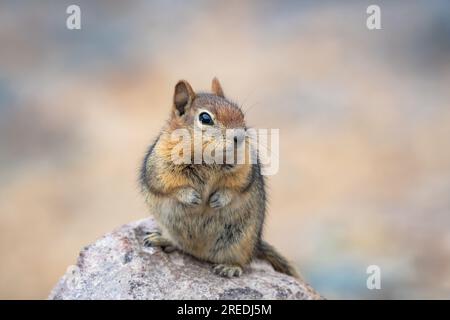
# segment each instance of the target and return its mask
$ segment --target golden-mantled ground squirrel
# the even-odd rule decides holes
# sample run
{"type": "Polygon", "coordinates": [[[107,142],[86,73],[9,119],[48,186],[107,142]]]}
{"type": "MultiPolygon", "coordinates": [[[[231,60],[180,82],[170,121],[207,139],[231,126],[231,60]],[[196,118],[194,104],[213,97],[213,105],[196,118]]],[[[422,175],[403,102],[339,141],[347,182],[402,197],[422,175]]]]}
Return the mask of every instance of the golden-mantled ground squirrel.
{"type": "MultiPolygon", "coordinates": [[[[171,136],[176,129],[186,129],[191,133],[204,127],[223,129],[246,128],[244,113],[236,104],[226,99],[218,79],[214,78],[212,82],[212,93],[195,93],[187,81],[179,81],[175,87],[171,116],[156,140],[150,147],[143,161],[140,179],[147,203],[161,230],[148,234],[143,241],[146,245],[163,247],[166,252],[178,249],[197,258],[214,264],[214,272],[225,277],[241,276],[244,267],[257,257],[269,261],[275,270],[293,276],[298,277],[294,268],[269,244],[262,239],[262,231],[265,217],[266,203],[265,185],[259,162],[255,163],[233,164],[199,163],[175,164],[173,160],[173,151],[175,144],[171,136]]],[[[233,145],[240,142],[234,139],[233,145]]]]}

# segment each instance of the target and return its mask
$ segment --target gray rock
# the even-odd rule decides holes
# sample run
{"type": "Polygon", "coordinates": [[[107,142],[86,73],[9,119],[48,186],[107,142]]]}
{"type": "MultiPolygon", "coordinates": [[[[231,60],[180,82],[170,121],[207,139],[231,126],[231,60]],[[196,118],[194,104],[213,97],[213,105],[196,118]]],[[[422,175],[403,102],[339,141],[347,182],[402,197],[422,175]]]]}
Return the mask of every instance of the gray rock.
{"type": "Polygon", "coordinates": [[[308,285],[291,277],[274,271],[270,265],[262,261],[256,261],[238,278],[227,279],[215,275],[212,271],[212,265],[179,252],[165,253],[159,248],[149,248],[142,245],[142,238],[148,231],[155,230],[157,224],[151,219],[146,219],[125,225],[116,230],[83,249],[80,254],[76,265],[70,267],[51,292],[49,299],[320,299],[319,295],[308,285]]]}

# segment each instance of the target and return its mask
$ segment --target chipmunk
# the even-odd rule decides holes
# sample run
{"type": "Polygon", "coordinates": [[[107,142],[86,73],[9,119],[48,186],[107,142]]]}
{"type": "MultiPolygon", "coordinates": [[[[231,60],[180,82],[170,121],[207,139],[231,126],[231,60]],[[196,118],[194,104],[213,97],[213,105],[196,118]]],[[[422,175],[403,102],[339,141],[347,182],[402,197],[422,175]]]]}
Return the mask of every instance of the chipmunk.
{"type": "MultiPolygon", "coordinates": [[[[145,156],[141,170],[140,180],[146,201],[158,224],[160,230],[148,234],[144,239],[144,244],[148,246],[160,246],[167,252],[178,249],[199,259],[213,263],[215,273],[225,277],[241,276],[244,268],[255,258],[266,259],[275,270],[298,278],[296,271],[273,247],[262,239],[262,231],[265,217],[266,205],[265,181],[261,171],[259,160],[254,164],[248,163],[239,164],[201,163],[189,163],[175,164],[172,157],[175,145],[170,136],[176,129],[185,129],[188,133],[203,132],[205,128],[228,129],[247,129],[243,112],[236,104],[225,98],[222,87],[215,77],[212,82],[212,93],[195,93],[188,81],[181,80],[175,86],[171,116],[154,143],[150,147],[145,156]]],[[[232,141],[225,141],[229,144],[248,143],[248,139],[234,137],[232,141]]],[[[206,148],[208,143],[203,142],[201,147],[206,148]]]]}

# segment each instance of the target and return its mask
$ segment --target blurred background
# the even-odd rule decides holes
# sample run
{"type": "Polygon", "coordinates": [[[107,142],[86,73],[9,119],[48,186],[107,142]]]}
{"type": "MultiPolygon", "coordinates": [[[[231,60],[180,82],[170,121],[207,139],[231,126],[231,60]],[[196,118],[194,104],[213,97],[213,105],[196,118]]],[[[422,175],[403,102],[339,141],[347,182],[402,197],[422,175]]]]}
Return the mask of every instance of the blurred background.
{"type": "Polygon", "coordinates": [[[226,95],[245,106],[248,124],[258,128],[280,128],[280,171],[268,179],[270,202],[265,237],[293,261],[309,283],[327,298],[450,298],[450,2],[443,1],[255,1],[2,1],[0,5],[0,298],[45,298],[69,265],[75,263],[80,249],[118,226],[148,216],[136,179],[143,154],[169,115],[173,87],[178,79],[188,79],[195,90],[209,90],[213,75],[220,79],[226,95]],[[366,29],[366,6],[375,3],[381,7],[382,31],[366,29]],[[66,29],[66,8],[73,3],[81,7],[82,30],[66,29]],[[366,267],[375,264],[381,268],[381,290],[366,289],[366,267]]]}

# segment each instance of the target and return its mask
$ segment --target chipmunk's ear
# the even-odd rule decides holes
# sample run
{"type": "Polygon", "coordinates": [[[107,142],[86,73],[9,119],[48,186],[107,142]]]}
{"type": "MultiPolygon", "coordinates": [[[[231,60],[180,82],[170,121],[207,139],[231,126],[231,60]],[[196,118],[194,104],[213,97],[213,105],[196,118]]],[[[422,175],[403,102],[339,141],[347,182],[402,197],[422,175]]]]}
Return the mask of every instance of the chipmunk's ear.
{"type": "Polygon", "coordinates": [[[180,80],[175,87],[173,100],[174,106],[174,111],[178,116],[182,116],[190,106],[195,97],[195,93],[192,88],[188,82],[184,80],[180,80]]]}
{"type": "Polygon", "coordinates": [[[212,81],[212,92],[216,95],[222,97],[224,97],[224,93],[220,83],[218,79],[215,76],[212,81]]]}

